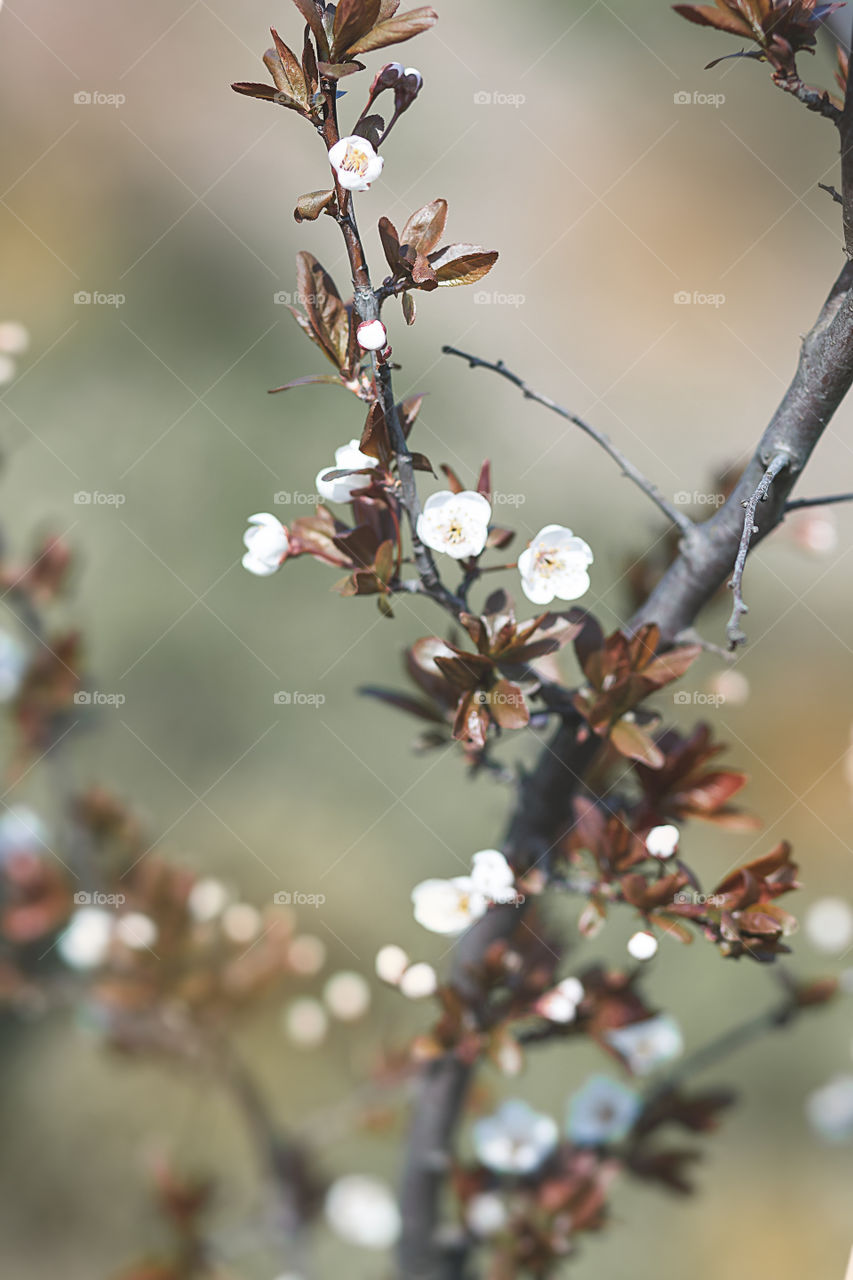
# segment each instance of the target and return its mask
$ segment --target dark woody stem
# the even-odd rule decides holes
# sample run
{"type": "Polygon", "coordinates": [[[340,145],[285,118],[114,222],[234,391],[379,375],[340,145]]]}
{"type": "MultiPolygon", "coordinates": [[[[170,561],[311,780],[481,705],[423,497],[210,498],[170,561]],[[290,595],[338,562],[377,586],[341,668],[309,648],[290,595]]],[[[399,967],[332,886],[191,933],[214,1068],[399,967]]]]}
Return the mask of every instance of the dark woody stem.
{"type": "MultiPolygon", "coordinates": [[[[442,582],[430,550],[419,540],[417,525],[421,511],[412,456],[407,444],[396,402],[389,363],[382,352],[371,352],[371,358],[375,385],[388,429],[391,444],[395,457],[400,488],[400,499],[405,510],[410,528],[414,560],[424,592],[455,616],[465,609],[465,602],[446,588],[442,582]]],[[[338,211],[336,219],[342,232],[349,260],[354,290],[354,307],[360,323],[380,320],[381,299],[373,288],[364,250],[354,214],[352,193],[342,188],[335,174],[335,185],[338,211]]],[[[321,132],[328,151],[340,138],[334,84],[325,86],[331,106],[321,132]]]]}

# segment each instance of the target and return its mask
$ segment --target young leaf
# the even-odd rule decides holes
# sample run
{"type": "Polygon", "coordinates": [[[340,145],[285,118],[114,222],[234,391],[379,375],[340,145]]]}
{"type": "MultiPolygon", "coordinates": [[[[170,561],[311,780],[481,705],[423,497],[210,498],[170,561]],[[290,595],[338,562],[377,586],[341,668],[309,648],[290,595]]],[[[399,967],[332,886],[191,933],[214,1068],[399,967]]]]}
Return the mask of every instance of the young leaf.
{"type": "Polygon", "coordinates": [[[335,198],[335,190],[331,190],[310,192],[299,198],[293,216],[298,224],[304,221],[314,221],[328,208],[335,198]]]}
{"type": "MultiPolygon", "coordinates": [[[[280,86],[288,95],[304,105],[308,102],[308,94],[305,76],[299,61],[295,55],[281,39],[275,29],[271,29],[271,33],[285,83],[280,86]]],[[[276,76],[275,60],[271,58],[272,66],[265,56],[265,60],[275,79],[276,76]]]]}
{"type": "Polygon", "coordinates": [[[639,760],[651,768],[659,768],[665,763],[665,757],[649,735],[635,722],[622,718],[611,728],[610,739],[614,747],[623,755],[631,759],[639,760]]]}
{"type": "Polygon", "coordinates": [[[396,275],[404,266],[400,251],[400,242],[398,234],[393,224],[388,218],[383,216],[379,221],[378,228],[381,242],[390,270],[396,275]]]}
{"type": "Polygon", "coordinates": [[[357,55],[408,40],[433,26],[438,20],[438,14],[431,8],[426,7],[409,11],[399,16],[393,16],[381,22],[347,49],[348,55],[357,55]]]}
{"type": "Polygon", "coordinates": [[[439,198],[426,205],[411,216],[405,224],[401,237],[401,243],[414,249],[416,253],[429,254],[436,248],[443,234],[447,219],[448,205],[445,199],[439,198]]]}
{"type": "Polygon", "coordinates": [[[333,61],[345,53],[354,42],[371,31],[378,21],[381,7],[381,0],[339,0],[335,14],[331,54],[333,61]]]}
{"type": "Polygon", "coordinates": [[[410,292],[404,292],[401,296],[401,300],[403,315],[406,323],[409,327],[414,324],[416,317],[416,303],[414,298],[410,292]]]}
{"type": "Polygon", "coordinates": [[[476,245],[459,244],[449,246],[429,256],[440,286],[456,286],[476,283],[491,270],[500,255],[495,251],[487,251],[476,245]]]}
{"type": "Polygon", "coordinates": [[[330,55],[329,45],[322,19],[322,7],[314,0],[292,0],[307,22],[317,42],[317,46],[321,59],[328,60],[330,55]]]}

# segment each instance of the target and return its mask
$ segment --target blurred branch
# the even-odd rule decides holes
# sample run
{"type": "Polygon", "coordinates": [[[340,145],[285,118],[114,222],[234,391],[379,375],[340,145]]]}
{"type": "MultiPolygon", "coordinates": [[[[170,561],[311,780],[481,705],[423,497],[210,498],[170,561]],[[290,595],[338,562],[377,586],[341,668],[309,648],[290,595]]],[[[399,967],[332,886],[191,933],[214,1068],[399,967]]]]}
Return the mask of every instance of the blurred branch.
{"type": "Polygon", "coordinates": [[[502,360],[491,362],[447,345],[442,348],[443,354],[452,355],[467,361],[471,369],[483,368],[497,374],[517,387],[526,399],[536,402],[578,427],[604,449],[607,454],[619,465],[624,475],[628,478],[650,498],[671,523],[677,527],[685,538],[690,538],[695,526],[691,519],[668,502],[656,485],[645,477],[639,470],[606,435],[549,397],[533,389],[518,375],[509,370],[502,360]]]}
{"type": "Polygon", "coordinates": [[[785,509],[786,514],[798,510],[838,504],[853,501],[853,493],[848,493],[814,498],[798,499],[788,502],[785,509]]]}

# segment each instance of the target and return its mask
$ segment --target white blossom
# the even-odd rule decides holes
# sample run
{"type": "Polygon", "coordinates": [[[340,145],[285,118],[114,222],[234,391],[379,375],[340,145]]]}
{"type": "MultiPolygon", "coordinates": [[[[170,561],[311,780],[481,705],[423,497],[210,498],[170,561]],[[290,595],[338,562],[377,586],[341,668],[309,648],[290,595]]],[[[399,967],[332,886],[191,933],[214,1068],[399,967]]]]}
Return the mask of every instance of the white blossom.
{"type": "Polygon", "coordinates": [[[577,1015],[577,1009],[584,997],[584,987],[577,978],[569,977],[560,982],[557,986],[540,997],[535,1006],[536,1012],[548,1020],[558,1024],[567,1024],[573,1022],[577,1015]]]}
{"type": "Polygon", "coordinates": [[[127,912],[118,919],[115,929],[116,936],[131,950],[151,950],[158,937],[158,930],[154,921],[142,913],[138,912],[127,912]]]}
{"type": "Polygon", "coordinates": [[[18,356],[24,354],[29,347],[30,337],[29,333],[25,326],[15,321],[0,322],[0,353],[11,356],[18,356]]]}
{"type": "Polygon", "coordinates": [[[49,833],[45,824],[35,811],[24,805],[15,805],[5,810],[0,818],[0,862],[16,854],[40,855],[49,849],[49,833]]]}
{"type": "Polygon", "coordinates": [[[508,1211],[502,1198],[494,1192],[482,1192],[472,1197],[468,1202],[465,1209],[465,1221],[470,1230],[477,1236],[484,1239],[494,1236],[504,1229],[508,1221],[508,1211]]]}
{"type": "Polygon", "coordinates": [[[537,1170],[552,1153],[558,1143],[559,1129],[552,1117],[537,1112],[522,1100],[508,1100],[496,1112],[475,1122],[472,1129],[472,1137],[476,1154],[481,1163],[496,1172],[506,1173],[529,1174],[537,1170]]]}
{"type": "Polygon", "coordinates": [[[611,1030],[605,1033],[606,1040],[625,1060],[632,1073],[639,1076],[650,1074],[660,1066],[673,1061],[683,1053],[684,1045],[682,1033],[676,1020],[669,1015],[663,1014],[639,1022],[611,1030]]]}
{"type": "Polygon", "coordinates": [[[335,466],[324,468],[316,477],[316,489],[325,502],[346,503],[351,501],[354,492],[366,488],[369,484],[372,477],[359,474],[328,479],[324,478],[337,470],[362,471],[376,466],[376,459],[362,453],[359,447],[359,440],[354,439],[335,451],[335,466]]]}
{"type": "Polygon", "coordinates": [[[647,851],[653,856],[663,859],[667,859],[673,856],[678,848],[680,836],[679,828],[671,824],[655,826],[649,831],[645,842],[647,851]]]}
{"type": "Polygon", "coordinates": [[[382,981],[394,986],[398,985],[411,964],[408,954],[399,946],[392,944],[388,944],[380,949],[376,956],[375,963],[375,970],[377,975],[382,981]]]}
{"type": "Polygon", "coordinates": [[[550,525],[543,528],[519,557],[518,564],[524,594],[534,604],[549,604],[556,598],[568,601],[578,599],[588,591],[590,584],[588,569],[593,562],[593,554],[587,543],[574,535],[570,529],[559,525],[550,525]]]}
{"type": "Polygon", "coordinates": [[[27,665],[27,652],[23,645],[12,635],[5,631],[0,631],[0,702],[7,702],[13,699],[19,691],[27,665]]]}
{"type": "Polygon", "coordinates": [[[433,550],[460,560],[480,555],[485,548],[491,516],[491,505],[483,495],[472,491],[455,493],[445,489],[431,495],[427,500],[417,522],[417,534],[421,541],[433,550]]]}
{"type": "Polygon", "coordinates": [[[325,1204],[325,1215],[330,1226],[345,1241],[365,1248],[387,1250],[397,1241],[401,1227],[400,1216],[393,1193],[385,1183],[364,1175],[347,1175],[335,1181],[327,1193],[325,1204]]]}
{"type": "Polygon", "coordinates": [[[643,930],[635,933],[630,939],[627,945],[627,949],[632,958],[641,961],[646,961],[654,957],[658,950],[658,940],[651,932],[643,930]]]}
{"type": "Polygon", "coordinates": [[[317,936],[305,934],[295,937],[290,944],[287,955],[288,963],[293,970],[304,976],[312,976],[320,972],[325,963],[327,955],[327,948],[325,942],[317,936]]]}
{"type": "Polygon", "coordinates": [[[402,995],[410,999],[424,999],[430,997],[436,992],[438,985],[438,979],[435,969],[427,963],[419,962],[409,967],[402,976],[399,982],[399,989],[402,995]]]}
{"type": "Polygon", "coordinates": [[[467,876],[448,880],[429,879],[416,885],[412,892],[415,920],[427,929],[438,934],[452,936],[461,933],[484,914],[489,906],[486,897],[477,891],[471,878],[467,876]]]}
{"type": "Polygon", "coordinates": [[[496,850],[483,850],[473,856],[471,874],[447,880],[432,879],[419,883],[412,891],[415,919],[430,931],[447,935],[454,935],[460,933],[485,913],[490,903],[518,902],[514,873],[503,854],[496,850]]]}
{"type": "Polygon", "coordinates": [[[384,164],[383,158],[378,155],[370,142],[360,136],[348,136],[343,138],[330,149],[328,154],[329,162],[336,173],[339,183],[344,189],[354,191],[367,191],[372,183],[378,179],[382,172],[384,164]]]}
{"type": "Polygon", "coordinates": [[[226,908],[222,916],[222,930],[231,941],[237,944],[248,944],[256,939],[261,929],[262,922],[260,912],[253,905],[246,903],[234,903],[226,908]]]}
{"type": "Polygon", "coordinates": [[[9,383],[14,379],[16,371],[16,363],[12,358],[4,354],[0,353],[0,385],[5,385],[9,383]]]}
{"type": "Polygon", "coordinates": [[[287,530],[276,516],[268,513],[258,513],[249,518],[250,527],[245,534],[243,540],[247,550],[242,560],[243,567],[257,576],[269,576],[277,571],[287,556],[289,549],[289,536],[287,530]]]}
{"type": "Polygon", "coordinates": [[[217,879],[210,877],[198,880],[191,889],[187,899],[187,909],[191,917],[199,923],[209,922],[217,918],[227,906],[229,898],[229,893],[225,884],[217,879]]]}
{"type": "Polygon", "coordinates": [[[504,854],[496,850],[484,850],[473,855],[471,878],[476,890],[492,902],[503,903],[515,901],[518,895],[515,884],[515,876],[504,854]]]}
{"type": "Polygon", "coordinates": [[[838,955],[847,950],[853,940],[853,910],[845,899],[838,897],[827,897],[818,900],[811,905],[805,915],[804,925],[807,936],[813,945],[822,952],[838,955]]]}
{"type": "Polygon", "coordinates": [[[376,319],[371,321],[365,321],[358,325],[357,332],[357,340],[360,347],[367,351],[382,351],[388,344],[387,331],[381,320],[376,319]]]}
{"type": "Polygon", "coordinates": [[[640,1112],[643,1103],[637,1093],[609,1077],[600,1074],[593,1076],[570,1098],[567,1121],[567,1135],[576,1145],[593,1146],[620,1141],[629,1133],[640,1112]]]}
{"type": "Polygon", "coordinates": [[[328,1015],[320,1002],[310,997],[302,997],[292,1002],[284,1012],[283,1025],[286,1035],[297,1047],[309,1049],[319,1046],[325,1038],[328,1030],[328,1015]]]}
{"type": "Polygon", "coordinates": [[[806,1100],[806,1114],[811,1125],[816,1132],[827,1141],[842,1142],[853,1137],[853,1076],[845,1075],[836,1077],[825,1085],[810,1094],[806,1100]]]}
{"type": "Polygon", "coordinates": [[[333,1015],[342,1021],[357,1021],[367,1012],[371,998],[369,984],[359,972],[345,971],[332,976],[327,980],[323,992],[323,997],[327,1007],[333,1015]]]}
{"type": "Polygon", "coordinates": [[[65,963],[72,968],[84,971],[95,969],[102,965],[107,956],[115,924],[114,917],[107,911],[94,907],[84,907],[74,912],[66,929],[58,940],[57,951],[65,963]]]}

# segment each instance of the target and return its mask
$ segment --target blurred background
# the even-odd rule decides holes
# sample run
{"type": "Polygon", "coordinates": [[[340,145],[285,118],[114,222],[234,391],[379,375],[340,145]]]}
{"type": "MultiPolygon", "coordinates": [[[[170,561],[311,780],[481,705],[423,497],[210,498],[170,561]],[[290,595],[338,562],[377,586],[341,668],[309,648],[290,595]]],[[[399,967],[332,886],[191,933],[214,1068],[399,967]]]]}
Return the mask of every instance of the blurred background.
{"type": "MultiPolygon", "coordinates": [[[[79,783],[101,780],[131,800],[173,856],[263,902],[282,889],[326,896],[300,923],[328,947],[328,969],[371,970],[379,946],[398,941],[419,959],[440,962],[445,946],[413,924],[408,893],[424,875],[455,875],[460,861],[500,840],[510,797],[487,779],[469,783],[455,755],[410,756],[413,723],[357,696],[362,683],[396,683],[402,646],[442,624],[417,601],[383,621],[371,601],[343,601],[330,590],[337,574],[307,559],[264,582],[239,568],[247,515],[269,509],[286,522],[308,511],[316,474],[362,426],[359,403],[330,387],[267,396],[267,388],[325,368],[276,296],[293,292],[295,252],[309,247],[346,288],[345,265],[334,224],[295,225],[294,198],[328,180],[317,137],[292,114],[232,94],[230,81],[267,78],[260,62],[271,24],[297,39],[297,11],[256,0],[149,0],[143,7],[100,0],[8,0],[0,14],[3,129],[0,319],[24,323],[32,341],[0,399],[4,535],[22,549],[39,530],[66,534],[81,557],[67,617],[83,626],[96,687],[126,699],[105,709],[73,760],[79,783]],[[278,690],[323,695],[312,703],[276,704],[278,690]]],[[[445,342],[509,364],[611,435],[669,496],[708,506],[719,488],[714,475],[749,452],[793,373],[799,346],[843,260],[838,209],[816,183],[838,181],[835,131],[772,88],[764,68],[737,60],[705,73],[703,64],[737,46],[679,20],[666,5],[617,0],[469,0],[441,6],[439,27],[399,52],[425,74],[425,92],[388,142],[384,177],[357,205],[377,274],[382,272],[375,223],[384,213],[397,223],[438,194],[450,200],[450,237],[500,249],[500,263],[481,286],[423,296],[413,330],[388,308],[400,393],[428,392],[417,446],[471,483],[484,456],[522,543],[548,522],[568,523],[597,553],[589,605],[612,628],[631,613],[628,570],[662,535],[653,511],[593,444],[492,377],[439,354],[445,342]]],[[[21,1280],[104,1278],[158,1239],[147,1196],[146,1153],[163,1142],[194,1168],[225,1167],[219,1196],[226,1227],[255,1196],[251,1153],[226,1100],[195,1077],[111,1060],[85,1025],[57,1016],[31,1025],[3,1023],[0,1270],[21,1280]]],[[[805,901],[847,889],[851,864],[851,510],[815,523],[792,522],[756,554],[747,572],[750,644],[739,658],[737,696],[717,706],[661,707],[680,724],[705,717],[753,779],[745,799],[767,824],[758,838],[691,830],[686,853],[710,880],[788,836],[803,866],[805,901]]],[[[708,1144],[699,1197],[684,1205],[627,1184],[617,1191],[615,1229],[586,1244],[574,1276],[681,1277],[727,1273],[841,1277],[850,1245],[850,1147],[820,1147],[805,1123],[803,1096],[850,1066],[850,1020],[842,1005],[777,1042],[763,1042],[708,1079],[739,1081],[744,1102],[708,1144]]],[[[336,1026],[320,1049],[299,1050],[272,1017],[243,1046],[284,1123],[323,1114],[359,1080],[380,1038],[423,1028],[431,1012],[377,988],[371,1030],[336,1026]]],[[[726,964],[698,945],[659,965],[650,989],[678,1015],[691,1045],[773,997],[767,973],[726,964]]],[[[556,1115],[596,1055],[543,1053],[515,1089],[556,1115]]],[[[851,489],[853,407],[844,407],[827,433],[801,493],[851,489]]],[[[399,1137],[340,1133],[325,1156],[330,1167],[395,1176],[399,1137]]],[[[382,1261],[325,1240],[319,1274],[378,1277],[382,1261]]],[[[592,948],[620,958],[632,922],[621,917],[592,948]]],[[[834,59],[828,45],[804,63],[816,84],[831,85],[834,59]]],[[[802,934],[795,949],[804,973],[823,973],[828,963],[802,934]]],[[[239,1271],[251,1280],[275,1280],[271,1262],[248,1256],[239,1271]]],[[[724,664],[704,657],[692,689],[711,689],[724,664]]],[[[726,602],[702,619],[705,636],[722,643],[726,602]]],[[[363,76],[342,104],[343,122],[354,122],[367,84],[363,76]]],[[[16,800],[48,805],[35,774],[17,787],[16,800]]]]}

